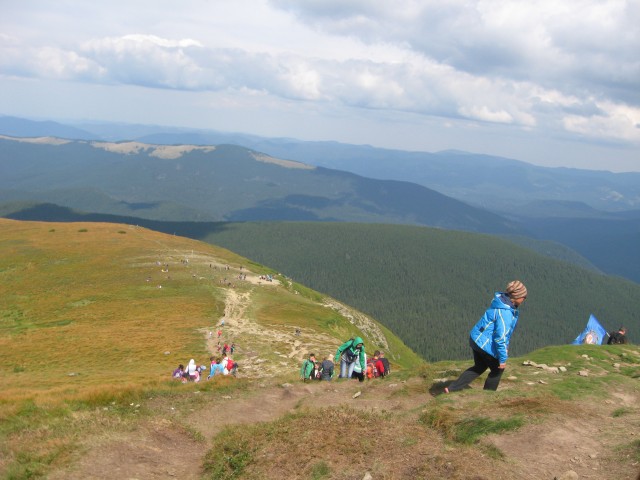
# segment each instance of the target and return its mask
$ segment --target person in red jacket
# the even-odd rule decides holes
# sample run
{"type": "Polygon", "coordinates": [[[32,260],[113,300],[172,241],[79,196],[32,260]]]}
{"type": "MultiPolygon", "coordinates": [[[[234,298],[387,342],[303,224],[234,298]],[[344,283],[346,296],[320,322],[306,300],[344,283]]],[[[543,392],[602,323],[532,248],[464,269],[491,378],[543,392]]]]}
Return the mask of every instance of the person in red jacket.
{"type": "Polygon", "coordinates": [[[376,350],[374,353],[373,362],[375,368],[376,374],[377,372],[376,376],[384,376],[386,373],[384,364],[381,359],[380,356],[380,351],[376,350]]]}

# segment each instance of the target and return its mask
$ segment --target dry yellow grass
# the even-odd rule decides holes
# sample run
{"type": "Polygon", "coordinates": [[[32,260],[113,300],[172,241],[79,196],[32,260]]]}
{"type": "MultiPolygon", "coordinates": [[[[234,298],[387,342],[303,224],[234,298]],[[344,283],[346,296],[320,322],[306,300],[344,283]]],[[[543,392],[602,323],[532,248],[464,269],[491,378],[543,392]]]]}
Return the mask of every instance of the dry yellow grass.
{"type": "Polygon", "coordinates": [[[168,373],[179,364],[194,358],[203,361],[208,357],[204,340],[197,330],[214,324],[222,315],[223,307],[215,276],[223,276],[222,270],[209,268],[209,264],[227,264],[238,267],[242,259],[225,250],[183,238],[158,233],[133,226],[108,224],[22,222],[0,219],[0,296],[3,300],[0,309],[0,357],[6,373],[0,377],[0,397],[4,400],[32,397],[45,401],[50,397],[75,396],[84,391],[120,386],[132,382],[138,385],[152,385],[167,379],[168,373]]]}

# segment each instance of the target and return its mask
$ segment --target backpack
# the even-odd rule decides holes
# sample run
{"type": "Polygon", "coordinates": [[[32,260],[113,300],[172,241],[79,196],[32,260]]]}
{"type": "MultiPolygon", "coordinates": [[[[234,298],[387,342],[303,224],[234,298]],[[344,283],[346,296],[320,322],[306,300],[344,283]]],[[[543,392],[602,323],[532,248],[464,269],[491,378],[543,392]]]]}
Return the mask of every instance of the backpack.
{"type": "Polygon", "coordinates": [[[610,333],[609,335],[610,337],[608,341],[608,344],[625,344],[626,342],[626,337],[625,335],[618,332],[614,332],[616,333],[610,333]]]}
{"type": "Polygon", "coordinates": [[[314,362],[313,362],[308,359],[306,359],[304,365],[305,380],[310,379],[315,379],[314,374],[315,366],[314,362]],[[307,374],[307,369],[310,364],[311,364],[312,368],[310,372],[310,373],[307,374]]]}
{"type": "Polygon", "coordinates": [[[352,363],[356,361],[359,357],[360,356],[361,350],[355,350],[355,352],[350,351],[352,350],[350,349],[354,347],[354,338],[350,339],[351,343],[343,352],[343,356],[344,360],[348,363],[352,363]]]}
{"type": "Polygon", "coordinates": [[[227,361],[227,367],[226,367],[229,372],[233,369],[235,363],[234,362],[232,359],[228,358],[227,361]]]}
{"type": "Polygon", "coordinates": [[[366,368],[366,375],[368,379],[374,378],[379,376],[379,374],[376,367],[374,362],[373,361],[369,361],[366,368]]]}
{"type": "Polygon", "coordinates": [[[380,360],[382,363],[384,367],[384,371],[383,376],[387,376],[390,372],[390,366],[389,362],[386,357],[384,358],[380,358],[380,360]]]}

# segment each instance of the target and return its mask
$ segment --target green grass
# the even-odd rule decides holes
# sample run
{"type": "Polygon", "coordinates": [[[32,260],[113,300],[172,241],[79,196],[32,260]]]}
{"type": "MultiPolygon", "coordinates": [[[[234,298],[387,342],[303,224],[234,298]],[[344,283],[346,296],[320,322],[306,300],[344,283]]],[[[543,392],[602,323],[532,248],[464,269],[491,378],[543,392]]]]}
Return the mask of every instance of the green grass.
{"type": "Polygon", "coordinates": [[[480,437],[491,434],[517,430],[524,424],[523,418],[519,416],[497,420],[484,417],[479,417],[462,420],[454,425],[453,432],[453,440],[459,443],[466,444],[474,444],[480,437]]]}
{"type": "Polygon", "coordinates": [[[211,449],[207,454],[204,461],[205,478],[213,480],[229,480],[240,478],[248,464],[253,460],[254,450],[251,446],[251,437],[249,432],[253,430],[250,426],[247,430],[240,430],[231,428],[227,428],[217,435],[216,448],[211,449]]]}
{"type": "Polygon", "coordinates": [[[321,480],[325,479],[330,478],[331,473],[331,469],[325,461],[318,461],[312,465],[311,470],[311,477],[310,475],[311,480],[321,480]]]}

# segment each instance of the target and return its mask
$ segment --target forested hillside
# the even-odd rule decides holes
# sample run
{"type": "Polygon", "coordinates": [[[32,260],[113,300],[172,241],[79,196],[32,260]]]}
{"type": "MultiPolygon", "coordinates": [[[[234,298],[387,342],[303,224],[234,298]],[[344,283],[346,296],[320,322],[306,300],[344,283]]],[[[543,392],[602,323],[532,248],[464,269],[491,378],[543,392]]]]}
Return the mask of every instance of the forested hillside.
{"type": "Polygon", "coordinates": [[[640,285],[545,257],[510,242],[486,235],[409,226],[294,223],[229,224],[210,233],[206,239],[276,269],[313,288],[331,295],[373,316],[399,335],[410,347],[429,360],[453,359],[468,356],[467,334],[487,306],[494,292],[503,288],[510,279],[519,278],[528,286],[530,296],[522,309],[518,331],[512,339],[511,353],[517,355],[548,345],[570,343],[584,327],[590,313],[594,314],[608,330],[612,330],[624,323],[629,329],[632,340],[640,328],[640,285]]]}

